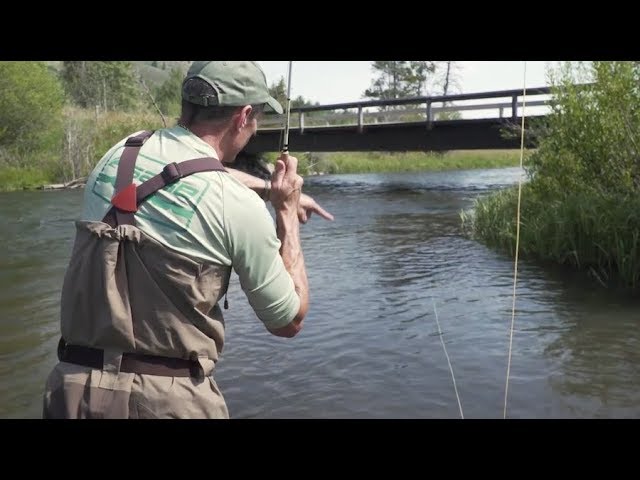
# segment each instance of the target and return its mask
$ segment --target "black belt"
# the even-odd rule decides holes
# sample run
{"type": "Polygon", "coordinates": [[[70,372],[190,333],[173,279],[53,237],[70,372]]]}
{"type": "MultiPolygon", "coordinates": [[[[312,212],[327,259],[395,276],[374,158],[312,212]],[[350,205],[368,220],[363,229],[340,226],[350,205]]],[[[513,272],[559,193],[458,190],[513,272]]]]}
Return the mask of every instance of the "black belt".
{"type": "MultiPolygon", "coordinates": [[[[131,353],[123,353],[120,368],[121,372],[161,376],[184,377],[200,377],[204,374],[199,362],[184,359],[131,353]]],[[[58,357],[60,361],[102,370],[103,366],[104,352],[100,349],[84,346],[68,344],[61,338],[58,348],[58,357]]]]}

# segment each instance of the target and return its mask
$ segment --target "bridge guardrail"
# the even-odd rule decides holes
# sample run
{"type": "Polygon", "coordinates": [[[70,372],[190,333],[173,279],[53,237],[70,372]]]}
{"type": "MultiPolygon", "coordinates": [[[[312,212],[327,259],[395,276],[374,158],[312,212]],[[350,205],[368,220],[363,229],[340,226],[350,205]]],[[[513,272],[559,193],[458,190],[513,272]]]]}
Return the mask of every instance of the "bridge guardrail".
{"type": "MultiPolygon", "coordinates": [[[[443,119],[442,114],[449,112],[486,111],[497,110],[497,116],[488,118],[509,118],[504,116],[505,112],[510,112],[510,118],[515,120],[523,107],[534,107],[539,109],[551,105],[552,87],[537,87],[535,88],[519,89],[440,96],[427,96],[385,100],[372,100],[335,104],[291,108],[291,128],[303,133],[306,128],[321,128],[341,126],[356,126],[361,132],[365,125],[399,123],[425,123],[429,126],[443,119]],[[411,105],[424,105],[420,108],[386,109],[390,107],[405,107],[411,105]],[[463,104],[459,102],[473,102],[486,101],[483,103],[463,104]],[[509,101],[494,101],[501,98],[509,101]],[[490,103],[485,102],[492,99],[490,103]]],[[[285,115],[267,115],[261,122],[259,130],[281,129],[285,121],[285,115]]],[[[535,113],[527,116],[535,116],[535,113]]]]}

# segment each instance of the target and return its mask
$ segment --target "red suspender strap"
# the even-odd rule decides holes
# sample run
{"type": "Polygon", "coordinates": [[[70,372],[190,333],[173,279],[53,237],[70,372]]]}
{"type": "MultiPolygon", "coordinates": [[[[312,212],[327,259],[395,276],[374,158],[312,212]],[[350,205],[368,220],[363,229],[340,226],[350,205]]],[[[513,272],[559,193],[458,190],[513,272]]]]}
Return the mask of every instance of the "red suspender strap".
{"type": "Polygon", "coordinates": [[[137,209],[136,202],[136,187],[133,181],[133,177],[136,159],[140,149],[146,141],[154,133],[151,131],[145,131],[138,135],[127,139],[124,151],[119,161],[114,194],[110,203],[116,208],[111,209],[115,215],[116,225],[127,224],[135,225],[134,214],[137,209]]]}
{"type": "Polygon", "coordinates": [[[142,202],[156,192],[182,178],[196,173],[208,171],[226,171],[224,167],[219,160],[209,157],[204,157],[166,165],[161,172],[138,186],[133,183],[133,176],[137,154],[144,143],[154,132],[145,132],[135,137],[130,137],[125,144],[125,149],[119,162],[118,171],[116,180],[115,193],[111,201],[113,206],[105,216],[103,221],[113,226],[125,224],[135,225],[134,214],[142,202]]]}

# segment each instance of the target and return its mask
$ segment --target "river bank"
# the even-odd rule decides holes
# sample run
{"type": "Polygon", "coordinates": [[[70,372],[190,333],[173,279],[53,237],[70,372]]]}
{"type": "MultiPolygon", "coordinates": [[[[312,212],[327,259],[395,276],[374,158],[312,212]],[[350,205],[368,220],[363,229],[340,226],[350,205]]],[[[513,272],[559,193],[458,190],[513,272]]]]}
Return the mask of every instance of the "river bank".
{"type": "MultiPolygon", "coordinates": [[[[292,152],[299,160],[299,172],[304,176],[311,176],[327,174],[388,173],[479,169],[512,167],[518,165],[520,152],[516,150],[468,150],[470,151],[431,152],[340,152],[334,153],[292,152]]],[[[47,172],[31,168],[0,167],[0,191],[65,189],[81,187],[86,177],[72,180],[63,180],[55,178],[47,172]]],[[[273,162],[277,154],[267,154],[264,158],[269,162],[273,162]]]]}
{"type": "Polygon", "coordinates": [[[299,171],[308,174],[318,173],[335,174],[392,173],[434,171],[484,169],[513,167],[519,164],[520,152],[516,150],[458,150],[460,151],[436,152],[355,152],[319,153],[306,153],[299,156],[299,171]]]}

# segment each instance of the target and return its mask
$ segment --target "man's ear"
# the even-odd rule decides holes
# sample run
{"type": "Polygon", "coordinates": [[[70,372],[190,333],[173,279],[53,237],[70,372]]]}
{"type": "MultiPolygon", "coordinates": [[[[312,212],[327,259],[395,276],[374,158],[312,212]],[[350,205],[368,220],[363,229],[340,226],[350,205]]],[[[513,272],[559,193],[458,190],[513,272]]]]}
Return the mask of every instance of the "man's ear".
{"type": "Polygon", "coordinates": [[[239,129],[244,128],[247,124],[248,123],[250,114],[251,114],[253,109],[251,105],[246,105],[240,110],[240,114],[238,115],[237,128],[239,129]]]}

